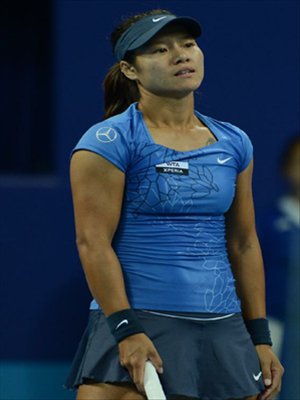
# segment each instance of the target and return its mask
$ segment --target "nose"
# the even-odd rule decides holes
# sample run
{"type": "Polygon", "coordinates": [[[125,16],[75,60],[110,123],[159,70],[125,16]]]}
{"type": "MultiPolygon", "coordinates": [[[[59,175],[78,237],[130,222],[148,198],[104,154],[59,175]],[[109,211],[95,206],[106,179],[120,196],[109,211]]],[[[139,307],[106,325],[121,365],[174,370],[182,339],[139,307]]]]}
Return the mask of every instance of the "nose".
{"type": "Polygon", "coordinates": [[[184,48],[181,46],[175,46],[174,51],[174,64],[178,64],[186,62],[189,62],[190,60],[189,56],[188,56],[186,48],[184,48]]]}
{"type": "Polygon", "coordinates": [[[175,59],[175,62],[174,62],[176,65],[182,63],[189,62],[190,60],[190,59],[187,55],[181,54],[182,55],[178,55],[175,59]]]}

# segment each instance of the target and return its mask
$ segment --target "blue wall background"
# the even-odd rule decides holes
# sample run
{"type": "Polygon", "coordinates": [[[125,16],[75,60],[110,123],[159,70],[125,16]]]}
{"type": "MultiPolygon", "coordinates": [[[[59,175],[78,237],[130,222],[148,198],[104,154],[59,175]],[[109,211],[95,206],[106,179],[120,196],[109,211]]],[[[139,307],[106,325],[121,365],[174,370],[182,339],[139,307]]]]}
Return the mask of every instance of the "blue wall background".
{"type": "Polygon", "coordinates": [[[109,41],[109,34],[122,16],[154,8],[167,8],[177,14],[195,16],[203,25],[203,35],[199,42],[204,52],[206,75],[196,99],[198,109],[203,113],[238,125],[248,133],[254,144],[255,158],[254,194],[257,210],[264,209],[276,196],[282,187],[276,176],[278,158],[283,145],[289,137],[299,131],[299,1],[151,1],[61,1],[53,2],[54,24],[54,100],[53,131],[55,150],[55,173],[51,175],[36,175],[0,176],[0,196],[1,212],[0,235],[1,267],[1,332],[0,341],[2,382],[0,388],[0,398],[5,399],[54,399],[73,398],[74,394],[63,391],[61,387],[87,319],[88,306],[90,298],[76,252],[71,200],[68,178],[69,155],[72,148],[84,131],[103,117],[101,82],[113,61],[109,41]]]}

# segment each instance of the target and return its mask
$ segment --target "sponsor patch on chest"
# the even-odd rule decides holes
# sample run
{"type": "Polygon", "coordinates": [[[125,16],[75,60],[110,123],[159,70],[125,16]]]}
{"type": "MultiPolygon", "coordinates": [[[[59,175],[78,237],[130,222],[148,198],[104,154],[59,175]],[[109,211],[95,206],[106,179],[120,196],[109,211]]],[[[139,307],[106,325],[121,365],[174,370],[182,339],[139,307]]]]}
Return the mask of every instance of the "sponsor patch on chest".
{"type": "Polygon", "coordinates": [[[188,162],[170,161],[170,162],[159,164],[156,165],[156,172],[161,173],[171,174],[188,175],[189,173],[189,164],[188,162]]]}

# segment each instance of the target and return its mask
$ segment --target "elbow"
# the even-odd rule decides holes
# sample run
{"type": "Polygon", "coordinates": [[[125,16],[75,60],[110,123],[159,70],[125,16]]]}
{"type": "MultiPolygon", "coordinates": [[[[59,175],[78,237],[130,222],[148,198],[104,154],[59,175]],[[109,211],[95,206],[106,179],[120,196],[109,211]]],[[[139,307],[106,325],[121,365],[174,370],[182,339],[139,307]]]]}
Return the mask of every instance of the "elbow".
{"type": "Polygon", "coordinates": [[[76,236],[76,246],[79,253],[82,253],[83,250],[89,247],[89,241],[84,237],[80,236],[76,236]]]}
{"type": "Polygon", "coordinates": [[[86,235],[78,234],[76,236],[76,245],[79,251],[80,248],[88,247],[89,246],[91,242],[87,236],[86,235]]]}
{"type": "Polygon", "coordinates": [[[93,245],[86,237],[78,236],[76,238],[76,246],[81,260],[84,260],[88,254],[92,254],[93,245]]]}
{"type": "Polygon", "coordinates": [[[102,251],[106,248],[111,248],[111,243],[107,240],[104,239],[106,238],[99,238],[99,236],[92,235],[86,234],[77,234],[76,239],[76,244],[78,251],[80,255],[91,253],[96,253],[100,251],[102,251]]]}
{"type": "Polygon", "coordinates": [[[253,249],[254,245],[253,243],[249,242],[245,242],[239,243],[229,243],[228,246],[228,250],[230,254],[234,255],[238,255],[242,256],[244,255],[252,249],[253,249]]]}
{"type": "Polygon", "coordinates": [[[242,255],[254,249],[258,246],[259,246],[259,243],[257,235],[255,231],[254,231],[249,234],[245,235],[240,235],[237,237],[233,239],[234,238],[228,238],[227,242],[228,248],[229,251],[234,254],[238,254],[242,255]]]}

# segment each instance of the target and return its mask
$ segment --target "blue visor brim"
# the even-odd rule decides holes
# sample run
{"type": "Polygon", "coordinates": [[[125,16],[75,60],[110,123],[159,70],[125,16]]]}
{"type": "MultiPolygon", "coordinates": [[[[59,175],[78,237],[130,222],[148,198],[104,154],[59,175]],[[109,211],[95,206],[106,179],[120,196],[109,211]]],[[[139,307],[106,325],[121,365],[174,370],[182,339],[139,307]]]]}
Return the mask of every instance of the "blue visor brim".
{"type": "Polygon", "coordinates": [[[168,25],[175,22],[185,27],[190,34],[195,38],[201,36],[201,28],[199,24],[195,19],[188,17],[177,17],[173,15],[165,14],[160,14],[158,15],[154,15],[148,16],[139,21],[134,24],[126,31],[123,34],[117,42],[114,49],[114,54],[117,60],[121,61],[124,57],[127,51],[135,50],[146,44],[150,40],[162,29],[168,25]]]}

